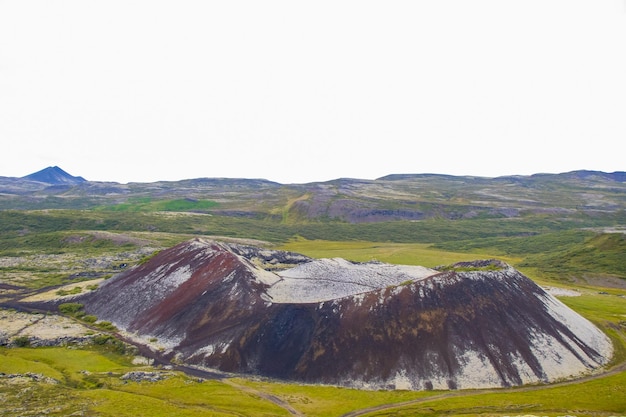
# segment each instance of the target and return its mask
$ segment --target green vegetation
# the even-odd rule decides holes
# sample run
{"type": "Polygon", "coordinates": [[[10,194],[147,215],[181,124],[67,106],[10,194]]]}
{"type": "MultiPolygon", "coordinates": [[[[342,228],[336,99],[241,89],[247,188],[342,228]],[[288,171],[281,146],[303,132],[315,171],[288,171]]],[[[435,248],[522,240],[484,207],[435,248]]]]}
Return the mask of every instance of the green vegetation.
{"type": "Polygon", "coordinates": [[[0,407],[4,416],[42,415],[65,416],[75,413],[96,416],[227,416],[237,415],[272,416],[288,416],[287,411],[260,397],[243,392],[229,385],[216,381],[199,381],[174,372],[164,372],[164,379],[158,382],[126,382],[120,377],[130,371],[154,371],[153,369],[132,365],[129,357],[103,349],[104,344],[82,349],[54,348],[0,348],[0,374],[38,374],[54,380],[16,384],[0,377],[0,407]]]}
{"type": "Polygon", "coordinates": [[[544,279],[563,280],[567,281],[572,277],[577,278],[586,277],[590,275],[600,276],[609,276],[626,279],[626,262],[624,262],[626,251],[626,235],[621,233],[605,233],[599,234],[591,231],[581,230],[571,230],[556,233],[554,232],[532,236],[522,237],[477,239],[461,241],[453,241],[435,244],[434,247],[444,250],[471,251],[491,252],[495,255],[506,256],[514,255],[519,257],[523,260],[514,263],[517,267],[537,270],[544,279]]]}
{"type": "Polygon", "coordinates": [[[626,373],[619,374],[596,380],[552,388],[503,390],[472,393],[461,392],[444,395],[434,400],[421,401],[419,404],[396,408],[382,412],[374,412],[366,415],[371,417],[376,416],[440,416],[444,415],[463,416],[504,416],[525,415],[554,416],[573,415],[580,417],[623,415],[626,411],[626,401],[623,395],[626,385],[626,373]]]}
{"type": "Polygon", "coordinates": [[[403,402],[409,400],[424,398],[435,395],[437,393],[424,391],[419,392],[411,391],[372,391],[326,386],[305,385],[255,381],[238,378],[234,380],[236,385],[253,388],[258,391],[269,393],[282,399],[307,416],[312,417],[323,417],[340,416],[351,411],[382,404],[403,402]]]}
{"type": "MultiPolygon", "coordinates": [[[[65,210],[51,211],[0,211],[0,254],[18,254],[22,252],[41,251],[45,253],[94,248],[100,250],[106,247],[119,249],[120,243],[110,239],[68,239],[68,235],[81,231],[134,232],[157,232],[181,235],[183,240],[191,235],[214,235],[265,240],[270,242],[283,243],[297,236],[310,240],[349,241],[353,240],[389,243],[417,243],[454,244],[482,239],[511,238],[518,237],[525,238],[540,234],[578,230],[583,226],[614,224],[607,219],[591,219],[583,223],[571,220],[549,219],[534,216],[503,220],[499,219],[482,219],[454,220],[432,219],[415,222],[407,221],[355,224],[339,222],[308,222],[285,224],[271,217],[255,218],[208,215],[175,215],[159,212],[116,212],[96,210],[87,211],[65,210]]],[[[170,234],[169,244],[176,241],[170,234]]],[[[131,246],[132,242],[122,243],[131,246]]]]}
{"type": "Polygon", "coordinates": [[[119,330],[110,322],[106,321],[99,321],[101,322],[96,322],[95,325],[99,328],[105,331],[111,332],[115,332],[119,330]]]}
{"type": "Polygon", "coordinates": [[[27,336],[20,336],[13,339],[13,344],[17,347],[26,347],[30,346],[30,338],[27,336]]]}
{"type": "MultiPolygon", "coordinates": [[[[280,249],[301,253],[314,258],[328,258],[339,257],[358,262],[366,262],[376,260],[389,263],[433,267],[441,265],[492,257],[484,252],[457,252],[438,249],[434,245],[417,243],[384,243],[361,241],[343,241],[309,240],[299,238],[290,241],[280,246],[280,249]]],[[[498,258],[511,263],[519,262],[520,258],[507,256],[498,258]]]]}
{"type": "Polygon", "coordinates": [[[64,303],[59,305],[59,311],[64,314],[72,316],[76,316],[79,312],[81,312],[84,306],[80,303],[64,303]]]}
{"type": "Polygon", "coordinates": [[[70,290],[65,290],[61,289],[56,291],[56,294],[60,296],[73,295],[79,294],[82,292],[82,288],[80,287],[75,287],[70,290]]]}
{"type": "Polygon", "coordinates": [[[128,202],[111,205],[103,206],[99,209],[103,210],[120,212],[120,211],[143,212],[165,211],[178,212],[206,212],[217,207],[219,203],[209,200],[185,199],[163,200],[156,200],[149,197],[140,197],[136,198],[131,198],[128,202]]]}
{"type": "Polygon", "coordinates": [[[496,271],[504,269],[501,266],[493,264],[482,266],[463,266],[447,265],[438,269],[444,271],[470,272],[477,271],[496,271]]]}
{"type": "Polygon", "coordinates": [[[91,324],[96,327],[104,331],[109,332],[116,332],[118,331],[117,327],[110,322],[106,321],[97,321],[97,317],[92,315],[88,315],[84,312],[83,308],[83,304],[77,303],[64,303],[60,304],[58,308],[61,313],[78,319],[86,323],[91,324]]]}
{"type": "Polygon", "coordinates": [[[392,415],[405,416],[421,415],[432,416],[442,415],[495,416],[530,414],[553,416],[569,414],[579,416],[620,415],[626,412],[626,399],[622,396],[626,385],[626,372],[578,383],[568,383],[561,386],[539,386],[505,390],[432,392],[388,391],[366,391],[326,386],[317,386],[258,381],[238,378],[226,383],[218,381],[201,381],[168,371],[166,379],[156,382],[125,382],[119,378],[131,370],[155,370],[130,364],[129,357],[95,347],[77,349],[57,348],[0,348],[0,372],[7,374],[37,373],[56,380],[58,384],[35,382],[37,389],[30,392],[27,402],[18,401],[24,386],[0,382],[0,404],[4,406],[6,416],[14,416],[28,414],[23,407],[32,412],[54,404],[60,409],[55,415],[67,415],[82,410],[89,415],[116,416],[153,415],[218,415],[273,416],[290,415],[287,411],[263,398],[260,394],[275,396],[309,417],[340,416],[350,411],[386,404],[396,404],[412,400],[418,403],[383,412],[368,414],[374,416],[392,415]]]}
{"type": "Polygon", "coordinates": [[[82,320],[83,321],[87,323],[94,323],[97,321],[97,317],[93,315],[86,315],[81,318],[82,320]]]}

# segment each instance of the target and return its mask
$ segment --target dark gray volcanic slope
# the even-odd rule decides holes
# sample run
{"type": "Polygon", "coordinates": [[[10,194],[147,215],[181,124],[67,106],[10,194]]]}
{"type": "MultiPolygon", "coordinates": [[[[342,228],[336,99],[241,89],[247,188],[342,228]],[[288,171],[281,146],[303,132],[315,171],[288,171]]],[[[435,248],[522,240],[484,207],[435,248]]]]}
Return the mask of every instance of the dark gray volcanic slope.
{"type": "Polygon", "coordinates": [[[87,181],[84,178],[73,176],[57,166],[49,167],[21,178],[26,180],[35,181],[53,185],[60,185],[79,184],[87,181]]]}
{"type": "Polygon", "coordinates": [[[300,381],[369,388],[433,389],[507,386],[550,381],[583,373],[606,364],[612,353],[611,343],[603,333],[510,266],[494,261],[465,264],[446,272],[376,263],[356,264],[341,260],[312,260],[298,254],[269,251],[196,239],[162,252],[143,265],[111,278],[97,290],[82,298],[88,312],[116,324],[147,344],[156,338],[166,354],[185,362],[237,373],[249,373],[300,381]],[[296,302],[301,296],[308,302],[296,302]]]}

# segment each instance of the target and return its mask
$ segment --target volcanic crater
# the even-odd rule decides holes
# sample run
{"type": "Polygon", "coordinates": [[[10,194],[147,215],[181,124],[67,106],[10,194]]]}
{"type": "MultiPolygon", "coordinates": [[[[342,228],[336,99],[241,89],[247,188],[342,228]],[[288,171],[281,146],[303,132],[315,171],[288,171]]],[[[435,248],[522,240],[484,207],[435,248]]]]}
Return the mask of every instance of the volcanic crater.
{"type": "Polygon", "coordinates": [[[133,335],[137,341],[158,340],[168,358],[226,372],[262,375],[286,380],[373,389],[448,389],[504,387],[533,383],[545,383],[586,373],[606,365],[613,353],[612,343],[601,331],[508,264],[493,260],[456,264],[444,270],[372,262],[356,263],[340,259],[312,259],[300,254],[208,240],[197,238],[163,251],[146,262],[105,281],[100,288],[81,297],[86,311],[112,323],[133,335]]]}

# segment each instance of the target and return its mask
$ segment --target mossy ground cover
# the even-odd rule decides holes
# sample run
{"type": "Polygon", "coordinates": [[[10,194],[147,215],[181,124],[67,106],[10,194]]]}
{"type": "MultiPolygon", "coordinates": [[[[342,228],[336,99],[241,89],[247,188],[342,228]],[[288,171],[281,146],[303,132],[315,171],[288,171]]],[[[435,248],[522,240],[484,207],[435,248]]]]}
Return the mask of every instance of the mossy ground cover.
{"type": "Polygon", "coordinates": [[[0,348],[0,374],[38,374],[54,379],[57,383],[30,381],[26,378],[0,378],[0,408],[5,416],[40,415],[68,415],[75,412],[83,412],[82,415],[105,416],[224,416],[242,415],[259,416],[288,416],[287,411],[267,400],[241,391],[227,384],[217,381],[206,381],[188,377],[176,372],[166,372],[167,378],[156,382],[125,381],[120,378],[126,372],[140,370],[154,371],[152,368],[132,365],[129,357],[110,352],[104,352],[96,347],[79,349],[63,347],[48,348],[0,348]]]}
{"type": "Polygon", "coordinates": [[[597,323],[609,323],[626,325],[626,290],[612,289],[585,289],[581,291],[582,295],[577,297],[562,297],[561,300],[568,306],[587,318],[597,323]]]}
{"type": "Polygon", "coordinates": [[[324,417],[339,416],[352,411],[382,404],[396,403],[433,396],[439,392],[391,391],[373,391],[327,386],[305,385],[263,381],[257,381],[242,379],[237,379],[237,383],[251,387],[257,390],[270,393],[287,402],[303,414],[310,417],[324,417]]]}
{"type": "Polygon", "coordinates": [[[534,268],[543,278],[558,281],[570,281],[575,278],[599,276],[608,276],[626,280],[626,265],[624,261],[626,253],[626,235],[622,233],[599,233],[588,230],[567,230],[569,231],[551,232],[522,237],[504,237],[483,238],[467,240],[453,240],[446,242],[436,243],[434,247],[447,251],[474,252],[488,252],[498,256],[513,256],[521,259],[515,265],[521,268],[534,268]]]}
{"type": "Polygon", "coordinates": [[[70,383],[78,387],[85,381],[85,376],[89,373],[118,372],[126,372],[133,367],[125,356],[108,353],[92,349],[85,349],[61,347],[45,347],[43,348],[0,348],[0,355],[3,359],[0,365],[0,372],[9,373],[15,373],[34,372],[33,369],[40,369],[45,376],[70,383]]]}
{"type": "MultiPolygon", "coordinates": [[[[182,376],[179,376],[155,383],[130,383],[119,386],[115,389],[139,396],[157,399],[170,405],[178,405],[185,409],[224,413],[218,415],[233,415],[276,416],[285,416],[289,415],[288,411],[256,395],[238,389],[228,384],[218,381],[205,381],[199,382],[195,379],[182,376]]],[[[161,412],[152,415],[167,416],[168,414],[161,412]]]]}
{"type": "Polygon", "coordinates": [[[206,211],[220,206],[217,202],[209,200],[193,199],[186,198],[180,199],[159,200],[148,197],[139,197],[137,198],[132,198],[127,202],[99,207],[100,210],[113,211],[149,212],[160,211],[206,211]]]}

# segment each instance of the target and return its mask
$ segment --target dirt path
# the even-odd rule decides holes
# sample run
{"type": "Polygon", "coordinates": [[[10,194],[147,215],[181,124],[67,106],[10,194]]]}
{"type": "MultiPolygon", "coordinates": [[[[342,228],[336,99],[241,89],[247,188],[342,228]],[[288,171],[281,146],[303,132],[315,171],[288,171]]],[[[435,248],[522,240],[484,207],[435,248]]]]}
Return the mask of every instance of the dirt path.
{"type": "Polygon", "coordinates": [[[278,397],[256,389],[236,383],[229,379],[223,379],[222,382],[242,391],[258,396],[271,402],[280,407],[285,409],[292,415],[299,417],[305,417],[305,414],[303,414],[294,408],[289,404],[278,397]]]}

